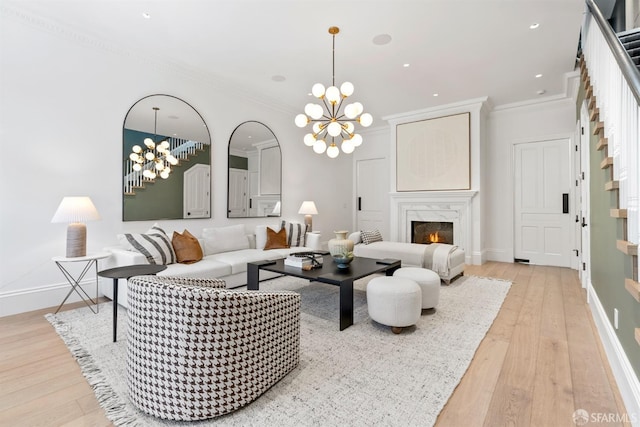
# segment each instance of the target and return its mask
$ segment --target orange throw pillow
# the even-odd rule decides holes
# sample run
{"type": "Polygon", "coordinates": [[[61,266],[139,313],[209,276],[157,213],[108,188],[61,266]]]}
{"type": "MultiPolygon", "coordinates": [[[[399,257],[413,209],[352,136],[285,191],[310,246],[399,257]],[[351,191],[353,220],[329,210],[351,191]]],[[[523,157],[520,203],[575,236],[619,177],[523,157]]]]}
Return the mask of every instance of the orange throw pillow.
{"type": "Polygon", "coordinates": [[[267,231],[267,240],[265,245],[264,250],[273,249],[282,249],[289,248],[289,245],[287,243],[286,228],[281,228],[280,232],[276,232],[269,227],[265,230],[267,231]]]}
{"type": "Polygon", "coordinates": [[[191,264],[203,259],[203,252],[198,239],[195,237],[185,229],[182,235],[174,231],[172,238],[172,243],[177,259],[178,263],[191,264]]]}

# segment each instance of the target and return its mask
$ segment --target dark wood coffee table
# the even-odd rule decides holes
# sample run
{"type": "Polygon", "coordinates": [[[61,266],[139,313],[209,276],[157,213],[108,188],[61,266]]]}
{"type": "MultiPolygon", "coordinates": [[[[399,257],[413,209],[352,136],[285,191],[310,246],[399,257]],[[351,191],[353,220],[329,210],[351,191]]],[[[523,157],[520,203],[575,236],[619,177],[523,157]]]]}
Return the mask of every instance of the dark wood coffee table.
{"type": "Polygon", "coordinates": [[[354,281],[375,273],[385,272],[388,277],[401,266],[401,260],[387,259],[383,260],[357,257],[351,262],[348,269],[338,269],[331,256],[325,255],[323,261],[323,266],[317,269],[306,271],[299,268],[284,265],[284,258],[273,261],[260,261],[247,264],[247,289],[252,290],[259,290],[259,271],[263,270],[301,278],[308,280],[339,286],[340,290],[340,330],[342,331],[353,324],[353,285],[354,281]]]}
{"type": "Polygon", "coordinates": [[[113,342],[116,342],[117,338],[117,316],[118,294],[118,279],[128,279],[135,276],[144,275],[153,275],[166,269],[166,265],[144,264],[133,265],[117,267],[100,271],[98,274],[99,276],[113,279],[113,342]]]}

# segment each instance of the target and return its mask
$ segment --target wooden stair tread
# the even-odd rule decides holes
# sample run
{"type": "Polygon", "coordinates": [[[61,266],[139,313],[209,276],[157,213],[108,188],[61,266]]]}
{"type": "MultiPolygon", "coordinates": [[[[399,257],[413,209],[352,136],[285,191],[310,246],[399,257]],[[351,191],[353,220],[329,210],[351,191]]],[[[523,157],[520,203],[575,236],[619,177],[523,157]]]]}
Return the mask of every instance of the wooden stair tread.
{"type": "Polygon", "coordinates": [[[598,121],[595,126],[593,132],[594,135],[598,135],[604,128],[604,123],[600,121],[598,121]]]}
{"type": "Polygon", "coordinates": [[[613,165],[613,157],[607,157],[603,159],[603,160],[600,164],[600,168],[602,169],[606,169],[613,165]]]}
{"type": "Polygon", "coordinates": [[[640,345],[640,328],[636,328],[635,331],[635,338],[639,345],[640,345]]]}
{"type": "Polygon", "coordinates": [[[622,252],[627,255],[633,256],[637,256],[638,254],[638,245],[627,241],[621,240],[617,240],[616,245],[618,250],[622,252]]]}
{"type": "Polygon", "coordinates": [[[640,283],[628,278],[626,278],[625,281],[625,287],[629,293],[633,296],[636,301],[640,302],[640,283]]]}
{"type": "Polygon", "coordinates": [[[619,189],[619,181],[615,180],[614,181],[610,181],[606,183],[605,184],[605,189],[606,191],[610,191],[619,189]]]}
{"type": "MultiPolygon", "coordinates": [[[[593,86],[589,85],[584,87],[586,87],[586,90],[585,97],[589,99],[593,96],[593,86]]],[[[585,83],[586,86],[589,83],[585,83]]],[[[596,109],[598,108],[594,108],[594,110],[596,109]]]]}
{"type": "Polygon", "coordinates": [[[597,121],[599,118],[599,110],[597,107],[590,111],[590,121],[597,121]]]}
{"type": "Polygon", "coordinates": [[[596,105],[596,96],[594,95],[589,98],[588,108],[590,109],[595,107],[596,105]]]}
{"type": "Polygon", "coordinates": [[[614,218],[627,218],[627,209],[610,209],[610,216],[614,218]]]}
{"type": "Polygon", "coordinates": [[[596,148],[599,152],[600,151],[606,147],[608,146],[608,139],[605,137],[601,136],[598,143],[597,142],[596,148]]]}

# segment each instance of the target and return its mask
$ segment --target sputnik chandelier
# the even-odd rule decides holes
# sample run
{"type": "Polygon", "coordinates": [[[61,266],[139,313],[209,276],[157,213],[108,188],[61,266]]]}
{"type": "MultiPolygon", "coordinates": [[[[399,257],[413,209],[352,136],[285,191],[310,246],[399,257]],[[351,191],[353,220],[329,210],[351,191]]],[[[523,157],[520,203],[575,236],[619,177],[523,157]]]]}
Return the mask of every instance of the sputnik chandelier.
{"type": "Polygon", "coordinates": [[[354,90],[353,84],[349,82],[344,82],[339,89],[335,86],[335,35],[339,33],[339,27],[330,27],[328,31],[332,36],[333,40],[332,57],[332,85],[325,90],[325,86],[319,82],[312,86],[312,94],[322,101],[322,105],[311,103],[305,104],[305,114],[298,114],[295,119],[295,124],[301,128],[312,122],[312,132],[304,135],[304,143],[308,146],[313,147],[314,152],[321,154],[325,152],[331,158],[336,158],[340,151],[336,143],[336,138],[341,137],[341,148],[344,153],[352,153],[354,149],[362,144],[362,136],[355,132],[354,122],[359,122],[362,127],[369,127],[373,121],[371,114],[363,112],[363,107],[361,103],[357,102],[345,105],[344,110],[341,111],[345,99],[353,94],[354,90]],[[330,143],[327,148],[327,141],[330,137],[330,143]]]}
{"type": "Polygon", "coordinates": [[[142,174],[146,178],[151,179],[155,179],[158,173],[163,180],[168,178],[171,171],[171,166],[175,166],[179,161],[171,154],[169,141],[165,139],[158,143],[154,142],[157,137],[157,121],[158,107],[153,107],[155,116],[154,121],[154,138],[145,138],[143,142],[146,148],[145,150],[139,145],[133,145],[132,152],[129,157],[133,164],[133,170],[138,171],[143,170],[142,174]]]}

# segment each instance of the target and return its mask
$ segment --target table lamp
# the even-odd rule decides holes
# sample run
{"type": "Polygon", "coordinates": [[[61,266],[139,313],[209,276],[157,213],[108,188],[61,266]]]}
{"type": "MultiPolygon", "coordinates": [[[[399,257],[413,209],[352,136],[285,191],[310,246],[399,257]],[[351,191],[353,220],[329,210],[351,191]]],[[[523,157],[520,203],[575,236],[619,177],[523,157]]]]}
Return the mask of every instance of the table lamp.
{"type": "Polygon", "coordinates": [[[84,222],[94,220],[99,220],[100,216],[90,198],[88,197],[64,197],[53,217],[51,223],[68,223],[67,232],[66,255],[69,258],[86,256],[86,227],[84,222]]]}
{"type": "Polygon", "coordinates": [[[300,214],[305,214],[305,225],[307,225],[309,233],[312,229],[312,215],[318,214],[318,212],[314,202],[312,201],[303,201],[303,202],[298,212],[300,214]]]}

